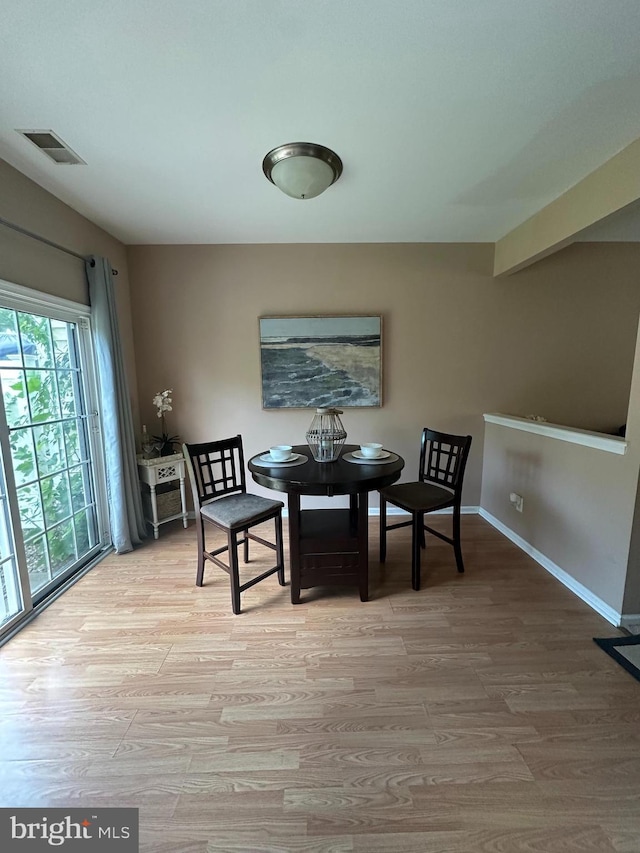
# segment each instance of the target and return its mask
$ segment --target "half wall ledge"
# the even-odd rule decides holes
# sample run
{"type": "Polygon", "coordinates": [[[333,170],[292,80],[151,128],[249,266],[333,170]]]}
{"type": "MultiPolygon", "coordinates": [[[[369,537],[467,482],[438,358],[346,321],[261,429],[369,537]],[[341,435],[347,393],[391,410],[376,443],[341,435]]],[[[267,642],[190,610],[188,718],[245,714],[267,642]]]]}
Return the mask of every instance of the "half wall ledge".
{"type": "Polygon", "coordinates": [[[567,442],[594,448],[610,453],[621,455],[626,454],[628,443],[625,438],[565,426],[526,418],[497,413],[485,413],[483,417],[485,422],[495,424],[509,428],[532,433],[567,442]]]}

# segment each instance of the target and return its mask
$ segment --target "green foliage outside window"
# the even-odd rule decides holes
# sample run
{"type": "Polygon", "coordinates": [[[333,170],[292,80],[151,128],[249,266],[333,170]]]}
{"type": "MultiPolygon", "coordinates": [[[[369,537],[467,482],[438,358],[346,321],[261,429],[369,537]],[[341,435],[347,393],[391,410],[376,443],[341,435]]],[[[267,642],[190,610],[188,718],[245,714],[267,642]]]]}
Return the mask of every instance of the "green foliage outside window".
{"type": "Polygon", "coordinates": [[[32,589],[37,589],[62,572],[93,547],[96,537],[89,468],[89,457],[83,421],[78,418],[82,413],[79,373],[76,359],[73,326],[62,321],[0,308],[0,370],[22,529],[32,589]]]}

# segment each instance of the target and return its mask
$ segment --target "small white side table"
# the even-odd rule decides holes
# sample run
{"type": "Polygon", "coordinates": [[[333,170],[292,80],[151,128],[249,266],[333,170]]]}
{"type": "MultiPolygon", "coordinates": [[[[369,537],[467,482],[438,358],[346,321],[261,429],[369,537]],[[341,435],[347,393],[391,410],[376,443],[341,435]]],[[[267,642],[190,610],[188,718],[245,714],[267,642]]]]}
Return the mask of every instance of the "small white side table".
{"type": "Polygon", "coordinates": [[[185,487],[185,462],[182,454],[174,454],[169,456],[146,459],[142,455],[137,455],[137,463],[140,482],[148,485],[150,490],[150,501],[152,513],[152,518],[145,519],[153,526],[154,538],[158,539],[159,525],[182,517],[184,529],[188,527],[185,487]],[[156,486],[170,482],[175,480],[180,480],[181,512],[172,515],[162,519],[158,519],[156,486]]]}

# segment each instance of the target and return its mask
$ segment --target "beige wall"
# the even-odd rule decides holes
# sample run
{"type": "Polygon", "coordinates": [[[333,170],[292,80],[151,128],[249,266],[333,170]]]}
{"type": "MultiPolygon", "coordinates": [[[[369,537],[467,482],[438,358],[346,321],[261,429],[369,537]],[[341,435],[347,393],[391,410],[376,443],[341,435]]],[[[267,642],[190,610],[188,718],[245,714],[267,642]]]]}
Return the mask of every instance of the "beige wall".
{"type": "MultiPolygon", "coordinates": [[[[636,488],[633,524],[631,532],[628,563],[623,605],[623,613],[635,617],[640,616],[640,489],[636,488]]],[[[627,437],[629,441],[628,462],[631,473],[640,474],[640,330],[639,328],[636,348],[632,383],[630,397],[627,437]]],[[[633,621],[636,625],[640,623],[640,619],[634,617],[633,621]]]]}
{"type": "Polygon", "coordinates": [[[640,329],[635,350],[627,423],[627,453],[622,456],[488,423],[485,432],[481,507],[616,612],[622,615],[622,624],[639,623],[640,609],[640,495],[638,491],[640,468],[640,329]],[[524,496],[524,508],[521,515],[508,502],[512,490],[524,496]]]}
{"type": "MultiPolygon", "coordinates": [[[[125,246],[117,240],[0,159],[0,217],[83,255],[93,254],[107,257],[118,272],[116,279],[118,313],[130,391],[135,410],[137,403],[135,361],[131,320],[129,284],[125,246]]],[[[0,279],[8,281],[88,305],[88,290],[83,262],[0,225],[0,279]]],[[[65,166],[51,168],[74,168],[65,166]]]]}
{"type": "Polygon", "coordinates": [[[408,478],[416,468],[420,429],[424,426],[474,435],[464,497],[466,505],[479,505],[484,424],[481,415],[487,411],[542,415],[552,421],[594,430],[612,430],[626,420],[640,296],[636,273],[640,260],[640,245],[579,244],[507,279],[492,279],[493,246],[486,244],[343,244],[339,245],[133,246],[128,252],[142,419],[153,427],[154,415],[151,398],[157,390],[173,387],[175,409],[168,426],[190,442],[242,432],[248,456],[276,442],[302,443],[311,417],[309,411],[265,411],[261,409],[257,318],[264,314],[381,313],[384,319],[384,407],[370,410],[346,410],[343,419],[351,441],[379,439],[406,457],[408,478]]]}
{"type": "Polygon", "coordinates": [[[622,613],[630,538],[638,473],[638,462],[630,448],[625,456],[489,423],[485,432],[481,507],[617,613],[622,613]],[[524,497],[523,512],[519,513],[508,503],[511,491],[524,497]]]}
{"type": "Polygon", "coordinates": [[[623,625],[639,624],[640,608],[640,495],[638,488],[640,469],[640,328],[636,340],[627,421],[627,453],[621,456],[489,424],[485,434],[481,507],[621,615],[623,625]],[[525,497],[525,508],[521,516],[509,505],[508,496],[513,490],[525,497]]]}

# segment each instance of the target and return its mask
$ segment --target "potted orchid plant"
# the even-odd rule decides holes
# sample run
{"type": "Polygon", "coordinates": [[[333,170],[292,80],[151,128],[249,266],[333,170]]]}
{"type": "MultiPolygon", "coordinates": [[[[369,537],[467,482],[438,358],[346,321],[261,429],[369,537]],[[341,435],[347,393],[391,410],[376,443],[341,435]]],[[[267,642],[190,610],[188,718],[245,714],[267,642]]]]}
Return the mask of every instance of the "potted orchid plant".
{"type": "Polygon", "coordinates": [[[158,451],[160,456],[167,456],[174,453],[174,446],[179,440],[179,435],[171,435],[167,432],[165,420],[165,413],[172,411],[172,389],[167,389],[156,394],[153,399],[153,403],[157,409],[157,417],[161,419],[161,434],[153,436],[158,451]]]}

